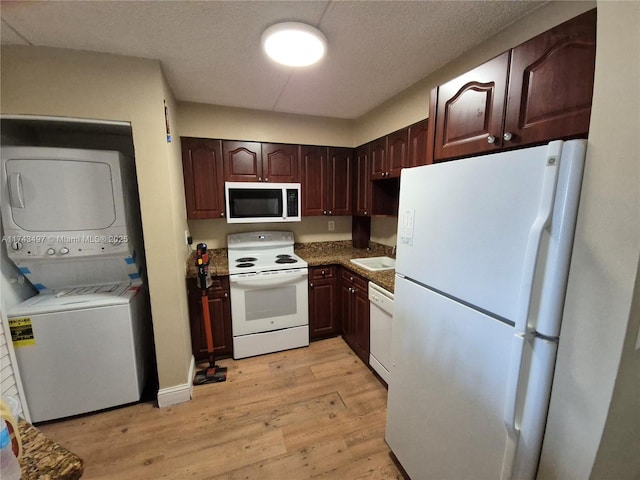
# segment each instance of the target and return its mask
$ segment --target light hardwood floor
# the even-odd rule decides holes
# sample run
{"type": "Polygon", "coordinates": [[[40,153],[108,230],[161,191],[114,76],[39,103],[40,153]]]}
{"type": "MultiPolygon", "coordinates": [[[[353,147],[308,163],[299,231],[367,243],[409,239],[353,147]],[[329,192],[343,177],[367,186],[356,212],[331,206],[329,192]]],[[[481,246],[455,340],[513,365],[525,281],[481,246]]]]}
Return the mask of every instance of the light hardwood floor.
{"type": "Polygon", "coordinates": [[[402,475],[392,460],[384,440],[387,390],[339,337],[312,343],[309,347],[235,361],[230,359],[218,361],[218,365],[228,367],[227,382],[194,387],[193,401],[161,409],[149,402],[38,426],[42,431],[84,459],[85,469],[84,479],[276,479],[281,480],[316,479],[403,479],[402,475]]]}

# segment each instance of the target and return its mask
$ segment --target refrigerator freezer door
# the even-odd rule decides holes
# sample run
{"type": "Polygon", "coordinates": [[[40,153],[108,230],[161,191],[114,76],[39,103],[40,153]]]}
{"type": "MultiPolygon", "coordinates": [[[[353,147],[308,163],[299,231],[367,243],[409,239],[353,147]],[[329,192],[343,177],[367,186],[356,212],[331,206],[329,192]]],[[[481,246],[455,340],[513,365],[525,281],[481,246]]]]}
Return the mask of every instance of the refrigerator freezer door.
{"type": "Polygon", "coordinates": [[[551,216],[563,142],[558,141],[543,146],[403,170],[400,191],[398,242],[396,272],[473,306],[513,322],[519,331],[525,330],[531,290],[541,238],[551,216]]]}
{"type": "Polygon", "coordinates": [[[386,440],[403,467],[412,479],[498,479],[501,475],[505,453],[510,442],[504,423],[505,405],[508,395],[507,389],[512,349],[516,338],[514,328],[493,318],[402,278],[396,278],[395,291],[391,381],[389,386],[386,440]]]}

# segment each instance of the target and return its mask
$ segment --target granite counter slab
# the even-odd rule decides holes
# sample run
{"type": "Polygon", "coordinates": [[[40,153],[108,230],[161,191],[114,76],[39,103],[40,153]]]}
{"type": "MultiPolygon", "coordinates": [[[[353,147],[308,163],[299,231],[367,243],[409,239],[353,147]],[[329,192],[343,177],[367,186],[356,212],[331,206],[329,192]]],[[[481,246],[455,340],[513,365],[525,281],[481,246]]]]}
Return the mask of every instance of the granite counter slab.
{"type": "MultiPolygon", "coordinates": [[[[375,271],[370,271],[353,264],[350,260],[356,258],[383,256],[392,256],[392,247],[373,243],[369,249],[352,248],[352,241],[335,241],[333,242],[318,242],[299,244],[295,244],[294,249],[296,254],[308,262],[310,267],[336,264],[347,268],[391,292],[394,291],[395,270],[375,271]]],[[[208,250],[210,261],[210,276],[216,276],[229,275],[227,248],[208,250]]],[[[186,278],[196,278],[198,273],[195,265],[196,255],[194,251],[186,261],[186,278]]]]}
{"type": "Polygon", "coordinates": [[[38,429],[26,421],[18,419],[18,428],[22,441],[23,450],[21,459],[19,460],[23,480],[76,480],[81,478],[84,470],[84,462],[80,457],[50,439],[38,429]]]}

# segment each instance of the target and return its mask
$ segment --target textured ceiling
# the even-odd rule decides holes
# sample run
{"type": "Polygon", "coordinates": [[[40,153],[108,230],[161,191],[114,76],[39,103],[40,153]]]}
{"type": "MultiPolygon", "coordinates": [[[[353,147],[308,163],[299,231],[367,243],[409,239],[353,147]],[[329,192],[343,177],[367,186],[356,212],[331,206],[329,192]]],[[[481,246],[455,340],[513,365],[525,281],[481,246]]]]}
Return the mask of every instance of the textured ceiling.
{"type": "Polygon", "coordinates": [[[177,100],[273,111],[352,119],[357,118],[546,2],[540,1],[311,1],[292,1],[1,1],[1,44],[44,46],[112,53],[160,60],[177,100]],[[329,52],[319,65],[298,70],[273,64],[263,56],[260,46],[261,33],[269,26],[280,21],[300,21],[318,27],[328,38],[329,52]]]}

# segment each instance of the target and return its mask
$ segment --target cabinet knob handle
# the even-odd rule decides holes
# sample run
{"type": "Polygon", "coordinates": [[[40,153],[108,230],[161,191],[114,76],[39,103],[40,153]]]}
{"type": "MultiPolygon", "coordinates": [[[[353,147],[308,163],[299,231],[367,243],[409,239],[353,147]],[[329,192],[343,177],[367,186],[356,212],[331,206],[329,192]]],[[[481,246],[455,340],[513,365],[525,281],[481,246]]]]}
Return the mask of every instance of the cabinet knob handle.
{"type": "Polygon", "coordinates": [[[513,136],[511,132],[505,132],[503,136],[503,138],[505,141],[509,141],[511,140],[513,136]]]}
{"type": "Polygon", "coordinates": [[[354,277],[351,276],[350,279],[351,283],[352,282],[354,281],[354,277]]]}
{"type": "Polygon", "coordinates": [[[321,272],[322,277],[323,276],[327,275],[326,274],[326,273],[323,269],[321,272]]]}
{"type": "Polygon", "coordinates": [[[229,297],[229,293],[227,292],[224,293],[224,298],[228,298],[229,297]]]}
{"type": "Polygon", "coordinates": [[[315,284],[311,283],[309,284],[312,289],[314,286],[314,285],[315,284]]]}
{"type": "Polygon", "coordinates": [[[262,177],[258,177],[258,181],[261,182],[262,181],[262,177]]]}
{"type": "Polygon", "coordinates": [[[496,137],[492,135],[489,135],[487,138],[487,143],[491,144],[495,143],[496,139],[496,137]]]}
{"type": "Polygon", "coordinates": [[[267,182],[270,180],[267,178],[265,178],[264,181],[267,182]]]}
{"type": "Polygon", "coordinates": [[[366,211],[364,211],[364,215],[368,215],[368,212],[366,211]]]}
{"type": "Polygon", "coordinates": [[[222,211],[220,214],[220,217],[224,217],[225,215],[224,211],[223,213],[222,211]]]}
{"type": "Polygon", "coordinates": [[[330,209],[328,212],[329,215],[332,215],[332,211],[330,209]]]}
{"type": "Polygon", "coordinates": [[[323,210],[323,215],[327,215],[327,211],[325,210],[323,210]]]}

